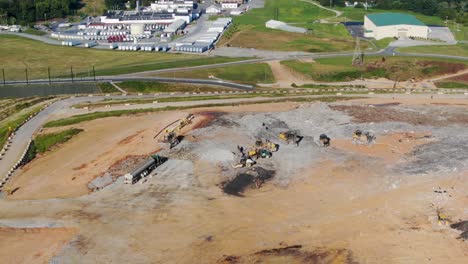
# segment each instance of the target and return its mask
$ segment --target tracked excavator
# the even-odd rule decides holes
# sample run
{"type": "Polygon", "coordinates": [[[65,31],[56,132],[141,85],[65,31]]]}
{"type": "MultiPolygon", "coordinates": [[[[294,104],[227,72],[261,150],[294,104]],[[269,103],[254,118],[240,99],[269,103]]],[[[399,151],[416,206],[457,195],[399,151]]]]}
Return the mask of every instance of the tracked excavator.
{"type": "Polygon", "coordinates": [[[189,114],[187,117],[177,120],[168,125],[157,133],[154,137],[154,139],[158,138],[161,134],[162,136],[158,141],[158,142],[169,145],[169,149],[173,149],[172,148],[179,144],[183,137],[180,133],[183,127],[187,126],[187,125],[191,124],[195,116],[193,114],[189,114]]]}
{"type": "Polygon", "coordinates": [[[287,144],[292,143],[296,144],[296,146],[299,146],[299,142],[301,141],[303,137],[299,135],[297,131],[285,131],[287,132],[282,132],[279,134],[279,138],[282,140],[286,141],[287,144]]]}

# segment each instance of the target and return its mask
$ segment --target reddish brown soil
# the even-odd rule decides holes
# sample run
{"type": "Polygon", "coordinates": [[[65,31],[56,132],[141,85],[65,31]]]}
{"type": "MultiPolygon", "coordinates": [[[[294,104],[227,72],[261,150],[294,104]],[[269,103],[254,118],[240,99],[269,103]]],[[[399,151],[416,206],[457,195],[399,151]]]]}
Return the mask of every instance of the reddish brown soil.
{"type": "Polygon", "coordinates": [[[421,114],[417,112],[405,112],[389,108],[389,107],[362,106],[358,105],[337,105],[335,106],[330,106],[333,110],[342,111],[352,116],[354,121],[362,123],[367,122],[373,122],[377,123],[386,122],[403,122],[415,125],[426,125],[443,126],[457,124],[468,124],[468,116],[461,113],[453,113],[441,115],[439,112],[434,112],[430,114],[421,114]]]}
{"type": "Polygon", "coordinates": [[[448,80],[453,81],[464,82],[468,83],[468,74],[463,74],[465,75],[461,75],[454,77],[448,79],[448,80]]]}

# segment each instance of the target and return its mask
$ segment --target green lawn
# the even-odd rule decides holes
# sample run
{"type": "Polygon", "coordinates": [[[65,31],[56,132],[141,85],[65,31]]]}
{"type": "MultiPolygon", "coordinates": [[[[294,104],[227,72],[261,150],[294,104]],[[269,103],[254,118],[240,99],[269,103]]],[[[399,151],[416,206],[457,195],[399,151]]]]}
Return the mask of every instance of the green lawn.
{"type": "Polygon", "coordinates": [[[322,18],[332,17],[334,13],[320,8],[312,4],[296,0],[265,0],[265,8],[252,9],[240,16],[234,18],[234,23],[259,26],[259,28],[265,28],[265,22],[272,19],[279,20],[288,23],[301,23],[312,22],[322,18]]]}
{"type": "Polygon", "coordinates": [[[468,26],[458,25],[459,26],[452,24],[454,23],[449,23],[449,27],[457,40],[462,41],[468,41],[468,26]]]}
{"type": "Polygon", "coordinates": [[[424,78],[451,73],[467,68],[468,61],[462,61],[442,59],[415,58],[407,57],[390,57],[385,59],[385,61],[378,57],[369,57],[365,58],[365,64],[361,66],[352,66],[351,62],[353,58],[347,57],[316,59],[316,63],[311,63],[294,60],[282,61],[282,64],[300,73],[308,76],[317,81],[332,82],[349,81],[361,78],[377,78],[382,77],[399,81],[408,80],[412,78],[424,78]]]}
{"type": "Polygon", "coordinates": [[[436,85],[439,88],[446,88],[451,89],[455,88],[455,89],[459,88],[463,88],[464,89],[468,88],[468,84],[467,82],[449,81],[440,81],[442,82],[437,82],[436,85]]]}
{"type": "Polygon", "coordinates": [[[393,38],[383,38],[385,39],[377,40],[372,40],[375,45],[380,49],[384,49],[385,48],[393,41],[395,41],[395,39],[393,38]]]}
{"type": "MultiPolygon", "coordinates": [[[[323,24],[313,23],[320,19],[334,16],[334,13],[320,8],[310,3],[304,2],[297,0],[266,0],[264,8],[258,9],[252,9],[240,16],[234,18],[234,25],[224,34],[220,44],[222,46],[230,46],[263,49],[268,50],[291,51],[322,52],[329,52],[351,50],[354,48],[354,41],[349,34],[343,25],[323,24]],[[293,33],[279,30],[269,29],[265,27],[265,22],[271,19],[276,19],[297,26],[309,29],[311,34],[293,33]]],[[[363,48],[367,48],[367,43],[363,43],[363,48]]]]}
{"type": "Polygon", "coordinates": [[[42,36],[47,34],[46,32],[42,31],[32,28],[29,28],[24,31],[23,32],[28,34],[42,36]]]}
{"type": "Polygon", "coordinates": [[[71,129],[70,129],[55,133],[43,134],[36,136],[34,140],[35,145],[37,153],[43,153],[49,150],[53,147],[57,145],[62,144],[66,142],[72,138],[74,136],[82,132],[83,130],[81,129],[73,128],[71,129]]]}
{"type": "Polygon", "coordinates": [[[20,126],[25,120],[29,118],[29,116],[39,112],[40,111],[42,107],[38,106],[31,109],[18,116],[15,118],[1,123],[0,128],[0,147],[3,147],[5,143],[10,135],[10,133],[20,126]]]}
{"type": "Polygon", "coordinates": [[[198,92],[221,91],[230,90],[222,87],[218,87],[203,85],[180,84],[176,83],[165,83],[150,81],[124,81],[122,82],[116,83],[119,87],[130,93],[153,93],[158,92],[156,93],[163,92],[198,92]]]}
{"type": "Polygon", "coordinates": [[[224,67],[189,71],[184,71],[172,73],[162,74],[162,76],[184,78],[197,78],[204,79],[209,78],[212,76],[216,78],[242,83],[256,84],[259,83],[273,83],[275,80],[271,69],[268,64],[264,63],[259,63],[255,64],[237,65],[224,67]]]}
{"type": "Polygon", "coordinates": [[[5,68],[6,80],[12,80],[25,79],[25,69],[28,68],[28,78],[47,78],[47,68],[50,67],[51,75],[66,77],[70,76],[72,65],[74,74],[78,76],[92,76],[92,67],[95,66],[97,75],[111,75],[128,73],[177,67],[185,67],[241,60],[236,58],[211,57],[181,54],[157,53],[130,52],[77,48],[78,47],[66,47],[50,45],[37,41],[15,36],[7,35],[0,35],[0,68],[5,68]]]}
{"type": "Polygon", "coordinates": [[[401,52],[412,53],[424,53],[441,54],[459,56],[464,56],[468,57],[468,44],[459,44],[455,45],[447,46],[442,45],[430,46],[426,46],[410,47],[400,48],[397,50],[401,52]]]}
{"type": "Polygon", "coordinates": [[[387,10],[370,8],[367,12],[364,8],[362,8],[337,7],[336,10],[344,12],[340,17],[331,20],[342,22],[347,21],[364,21],[364,17],[366,14],[375,13],[391,12],[409,14],[413,15],[420,20],[426,24],[433,25],[445,25],[444,20],[439,17],[433,16],[428,16],[413,12],[405,10],[387,10]]]}

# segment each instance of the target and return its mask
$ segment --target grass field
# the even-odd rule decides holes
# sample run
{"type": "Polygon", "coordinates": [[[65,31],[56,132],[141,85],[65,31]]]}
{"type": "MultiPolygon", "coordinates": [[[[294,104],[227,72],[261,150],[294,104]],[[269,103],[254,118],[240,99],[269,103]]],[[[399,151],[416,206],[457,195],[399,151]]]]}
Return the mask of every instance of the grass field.
{"type": "MultiPolygon", "coordinates": [[[[267,97],[279,97],[292,96],[284,93],[272,93],[266,92],[259,94],[246,94],[224,95],[217,95],[195,96],[188,96],[174,97],[158,98],[157,101],[158,103],[173,102],[198,101],[204,101],[222,99],[237,99],[244,98],[267,97]]],[[[150,104],[157,100],[153,98],[147,99],[115,99],[105,100],[94,103],[83,103],[72,106],[76,108],[80,108],[89,107],[89,108],[102,107],[108,105],[114,105],[137,104],[150,104]]]]}
{"type": "Polygon", "coordinates": [[[201,92],[222,91],[230,90],[228,88],[204,85],[181,84],[175,83],[165,83],[150,81],[126,81],[122,82],[116,83],[119,87],[130,93],[148,93],[171,92],[201,92]]]}
{"type": "Polygon", "coordinates": [[[34,141],[37,153],[43,153],[50,150],[55,146],[62,144],[66,142],[72,138],[74,136],[82,132],[83,131],[82,129],[72,128],[73,129],[69,129],[56,133],[42,134],[35,137],[34,141]]]}
{"type": "Polygon", "coordinates": [[[468,44],[456,44],[458,45],[444,46],[427,46],[411,47],[399,48],[398,51],[408,53],[420,53],[441,54],[459,56],[464,56],[468,57],[468,44]]]}
{"type": "Polygon", "coordinates": [[[468,41],[468,26],[459,25],[457,26],[452,23],[449,23],[449,27],[454,35],[457,41],[468,41]]]}
{"type": "Polygon", "coordinates": [[[466,89],[468,88],[468,84],[467,82],[447,81],[442,81],[440,82],[436,82],[436,86],[439,88],[455,89],[460,88],[466,89]]]}
{"type": "Polygon", "coordinates": [[[28,34],[42,36],[47,34],[46,32],[42,31],[32,28],[29,28],[24,31],[23,32],[28,34]]]}
{"type": "Polygon", "coordinates": [[[208,64],[226,62],[240,60],[235,58],[214,57],[210,57],[191,55],[160,53],[154,54],[139,52],[128,52],[105,50],[88,49],[72,47],[66,47],[50,45],[40,42],[15,36],[7,35],[0,35],[0,67],[5,69],[6,80],[11,80],[26,79],[25,74],[25,70],[27,66],[29,79],[40,78],[47,78],[47,68],[50,67],[52,77],[69,77],[71,73],[71,67],[73,67],[73,73],[77,76],[92,76],[92,67],[94,64],[97,75],[111,75],[176,67],[185,67],[208,64]]]}
{"type": "Polygon", "coordinates": [[[377,78],[381,77],[401,81],[412,79],[424,78],[457,72],[468,67],[468,62],[462,61],[439,59],[415,58],[404,58],[394,57],[386,58],[384,62],[382,58],[372,57],[365,58],[366,62],[363,66],[351,66],[351,57],[342,57],[338,58],[316,59],[316,63],[311,63],[293,60],[283,61],[281,63],[294,70],[310,77],[315,80],[319,81],[332,82],[349,81],[361,78],[377,78]]]}
{"type": "Polygon", "coordinates": [[[364,8],[361,8],[337,7],[336,10],[343,12],[343,13],[339,18],[329,19],[332,21],[337,21],[341,22],[348,21],[364,21],[364,17],[366,14],[375,13],[389,12],[402,13],[413,15],[420,20],[426,24],[431,25],[445,25],[444,20],[439,17],[433,16],[428,16],[413,12],[405,10],[387,10],[370,8],[367,12],[364,8]]]}
{"type": "Polygon", "coordinates": [[[268,64],[264,63],[260,63],[256,64],[236,65],[231,66],[216,68],[198,70],[190,71],[184,71],[172,73],[168,73],[159,75],[159,76],[163,76],[181,78],[197,78],[204,79],[209,78],[212,76],[216,78],[242,83],[256,84],[257,83],[273,83],[275,80],[271,69],[268,64]]]}
{"type": "MultiPolygon", "coordinates": [[[[322,52],[327,52],[348,50],[352,50],[354,46],[354,42],[343,25],[321,24],[313,22],[320,19],[330,17],[334,15],[334,13],[320,8],[312,4],[295,0],[266,0],[264,9],[252,9],[240,16],[234,18],[234,25],[224,34],[220,44],[222,46],[229,46],[263,49],[268,50],[291,51],[322,52]],[[304,34],[287,32],[279,30],[269,29],[265,27],[265,22],[271,19],[274,19],[293,24],[293,25],[309,29],[311,34],[304,34]],[[276,18],[276,9],[278,15],[276,18]]],[[[363,43],[363,48],[367,48],[367,44],[363,43]]]]}

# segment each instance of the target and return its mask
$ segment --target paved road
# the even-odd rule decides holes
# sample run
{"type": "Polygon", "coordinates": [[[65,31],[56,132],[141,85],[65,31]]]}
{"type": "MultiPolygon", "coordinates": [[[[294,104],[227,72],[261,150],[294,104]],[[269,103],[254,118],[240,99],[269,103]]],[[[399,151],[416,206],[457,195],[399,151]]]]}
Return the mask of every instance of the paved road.
{"type": "MultiPolygon", "coordinates": [[[[155,81],[173,83],[203,84],[209,85],[222,86],[230,88],[240,89],[245,90],[249,90],[253,89],[253,85],[240,84],[221,80],[201,79],[180,78],[158,77],[149,77],[139,76],[135,74],[127,74],[129,75],[109,76],[100,76],[95,79],[92,77],[74,78],[73,81],[76,82],[93,82],[97,81],[102,82],[113,82],[134,80],[141,81],[155,81]]],[[[24,84],[28,83],[33,84],[48,84],[50,80],[46,79],[38,79],[34,80],[30,80],[27,82],[24,80],[12,81],[8,81],[4,83],[7,85],[24,84]]],[[[56,78],[51,80],[52,83],[71,83],[73,79],[69,78],[56,78]]]]}

